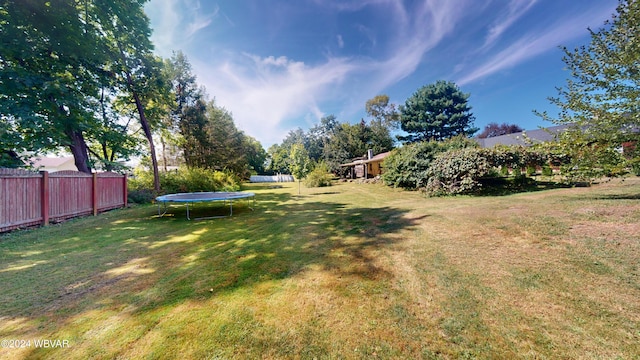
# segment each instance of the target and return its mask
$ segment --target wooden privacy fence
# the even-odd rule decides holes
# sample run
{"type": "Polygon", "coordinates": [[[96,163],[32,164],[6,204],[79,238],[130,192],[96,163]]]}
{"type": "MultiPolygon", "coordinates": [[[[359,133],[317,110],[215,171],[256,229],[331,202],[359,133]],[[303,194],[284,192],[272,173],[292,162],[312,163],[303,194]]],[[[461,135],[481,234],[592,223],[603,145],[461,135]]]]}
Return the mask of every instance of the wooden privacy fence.
{"type": "Polygon", "coordinates": [[[0,232],[8,231],[13,229],[37,225],[47,225],[51,221],[57,221],[89,214],[96,215],[100,212],[116,208],[127,206],[127,179],[125,175],[108,172],[89,174],[73,171],[64,171],[49,173],[45,171],[33,172],[17,169],[0,169],[0,232]]]}

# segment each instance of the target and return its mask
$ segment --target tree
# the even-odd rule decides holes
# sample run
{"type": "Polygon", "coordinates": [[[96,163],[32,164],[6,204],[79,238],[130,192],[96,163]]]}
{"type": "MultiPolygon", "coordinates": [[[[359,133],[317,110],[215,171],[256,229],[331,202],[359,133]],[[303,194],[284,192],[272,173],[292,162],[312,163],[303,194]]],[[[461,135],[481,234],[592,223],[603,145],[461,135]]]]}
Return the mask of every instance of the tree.
{"type": "Polygon", "coordinates": [[[268,161],[267,171],[271,173],[290,173],[289,165],[288,161],[289,157],[289,152],[283,145],[279,144],[274,144],[269,147],[267,151],[268,156],[267,163],[268,161]]]}
{"type": "MultiPolygon", "coordinates": [[[[0,8],[0,95],[0,116],[12,121],[13,143],[0,143],[0,153],[17,154],[17,150],[28,149],[36,153],[65,147],[73,154],[76,167],[82,172],[91,172],[92,164],[89,153],[106,168],[114,167],[116,158],[136,150],[126,127],[110,114],[116,97],[129,90],[136,90],[134,97],[139,111],[144,111],[158,77],[153,76],[150,36],[148,21],[142,9],[145,1],[137,0],[118,2],[103,0],[66,1],[62,0],[42,1],[26,1],[2,0],[0,8]]],[[[140,121],[147,135],[148,126],[142,112],[140,121]]]]}
{"type": "Polygon", "coordinates": [[[107,74],[117,92],[120,104],[130,104],[137,114],[140,125],[147,140],[154,174],[154,190],[159,191],[160,187],[158,171],[158,166],[153,136],[154,131],[159,125],[165,111],[168,98],[168,90],[162,72],[162,61],[152,54],[153,46],[150,40],[151,31],[148,18],[145,14],[143,7],[146,0],[115,1],[105,0],[86,0],[78,5],[81,14],[88,14],[85,22],[93,24],[99,41],[87,45],[100,50],[106,57],[101,70],[107,74]]]}
{"type": "Polygon", "coordinates": [[[311,128],[305,136],[305,144],[311,160],[315,162],[321,161],[324,155],[324,150],[329,140],[335,133],[339,127],[339,123],[333,114],[321,118],[320,123],[311,128]]]}
{"type": "Polygon", "coordinates": [[[236,127],[231,113],[223,107],[217,105],[214,100],[205,103],[203,99],[198,99],[194,105],[184,107],[179,126],[179,130],[183,137],[182,144],[186,165],[192,168],[205,168],[220,171],[229,171],[240,177],[247,177],[249,149],[246,136],[236,127]]]}
{"type": "Polygon", "coordinates": [[[394,103],[389,103],[389,96],[385,94],[377,95],[373,98],[366,101],[365,107],[366,113],[374,119],[379,121],[380,123],[389,128],[395,128],[398,126],[399,114],[394,103]]]}
{"type": "Polygon", "coordinates": [[[246,135],[244,137],[244,149],[243,153],[245,154],[248,165],[250,171],[257,174],[263,174],[265,171],[265,166],[267,158],[267,154],[260,142],[256,139],[250,136],[246,135]]]}
{"type": "Polygon", "coordinates": [[[298,178],[299,188],[299,195],[300,193],[300,184],[303,178],[310,172],[311,168],[311,162],[309,158],[308,153],[302,143],[296,143],[291,147],[290,160],[290,165],[292,173],[297,180],[298,178]]]}
{"type": "Polygon", "coordinates": [[[236,127],[231,113],[223,107],[215,105],[215,101],[210,101],[207,105],[207,121],[206,130],[209,144],[207,148],[208,155],[206,165],[206,167],[216,170],[232,172],[242,178],[248,177],[248,163],[245,154],[245,134],[236,127]]]}
{"type": "Polygon", "coordinates": [[[485,138],[489,138],[503,135],[516,133],[524,131],[524,129],[514,124],[509,124],[505,123],[499,124],[494,122],[490,122],[492,123],[487,124],[481,133],[477,137],[482,139],[485,138]]]}
{"type": "Polygon", "coordinates": [[[401,128],[410,135],[398,138],[407,143],[429,140],[444,140],[458,135],[471,136],[479,129],[473,127],[474,115],[470,112],[471,108],[467,101],[470,95],[463,93],[453,82],[439,81],[435,83],[424,86],[416,91],[405,103],[400,110],[400,116],[401,128]]]}
{"type": "Polygon", "coordinates": [[[640,2],[620,0],[615,14],[597,31],[590,30],[591,42],[587,45],[570,50],[565,47],[563,60],[571,73],[571,77],[564,88],[558,88],[558,97],[552,97],[548,99],[560,108],[558,116],[553,118],[546,113],[540,113],[541,117],[559,124],[572,124],[571,128],[561,135],[559,140],[572,160],[570,167],[577,176],[586,179],[623,174],[626,167],[640,165],[640,154],[637,147],[627,147],[628,152],[623,157],[618,150],[623,144],[637,144],[640,139],[640,37],[640,2]]]}
{"type": "Polygon", "coordinates": [[[21,167],[23,163],[17,151],[27,150],[22,147],[24,144],[20,136],[15,129],[12,121],[8,118],[0,118],[0,168],[16,168],[21,167]]]}
{"type": "Polygon", "coordinates": [[[305,145],[308,141],[308,136],[301,128],[297,128],[294,130],[290,130],[286,137],[281,144],[273,144],[268,150],[270,165],[269,163],[268,171],[275,173],[290,173],[292,172],[289,159],[293,145],[298,144],[302,144],[307,149],[305,145]]]}
{"type": "Polygon", "coordinates": [[[102,48],[94,46],[101,39],[89,19],[89,12],[82,17],[79,3],[59,0],[44,2],[3,0],[0,9],[0,33],[2,37],[0,49],[0,116],[13,121],[14,143],[1,143],[3,153],[17,155],[16,149],[30,149],[36,152],[56,149],[62,146],[67,147],[74,156],[76,168],[83,172],[90,172],[86,136],[96,124],[95,112],[99,89],[107,76],[103,68],[105,56],[102,48]]]}

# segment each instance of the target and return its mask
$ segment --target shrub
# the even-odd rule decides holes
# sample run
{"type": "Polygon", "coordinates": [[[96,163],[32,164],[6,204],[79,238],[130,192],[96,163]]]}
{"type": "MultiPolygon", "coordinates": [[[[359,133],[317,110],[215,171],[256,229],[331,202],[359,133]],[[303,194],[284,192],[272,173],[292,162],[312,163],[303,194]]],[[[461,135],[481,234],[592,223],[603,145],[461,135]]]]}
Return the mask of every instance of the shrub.
{"type": "Polygon", "coordinates": [[[324,162],[319,162],[315,167],[307,176],[304,181],[305,186],[310,187],[320,187],[331,186],[331,181],[334,176],[330,173],[329,166],[324,162]]]}
{"type": "Polygon", "coordinates": [[[127,196],[128,194],[128,203],[134,203],[140,204],[151,203],[155,197],[153,191],[150,189],[141,189],[137,190],[129,190],[127,196]]]}
{"type": "Polygon", "coordinates": [[[428,141],[409,144],[395,150],[385,159],[384,166],[385,171],[382,176],[385,183],[390,186],[408,189],[417,189],[423,187],[427,184],[428,176],[428,170],[432,161],[440,154],[449,150],[463,149],[468,148],[478,148],[477,142],[460,136],[444,141],[428,141]]]}
{"type": "MultiPolygon", "coordinates": [[[[230,173],[222,172],[199,168],[181,168],[176,171],[172,171],[160,174],[161,193],[174,193],[189,192],[212,191],[236,191],[240,189],[240,180],[234,175],[230,173]]],[[[135,169],[134,176],[129,179],[128,186],[131,199],[135,202],[149,202],[154,198],[153,183],[153,174],[150,170],[135,169]]]]}
{"type": "Polygon", "coordinates": [[[438,155],[433,161],[428,171],[428,181],[424,190],[431,195],[446,195],[468,193],[478,190],[481,186],[479,179],[487,174],[493,168],[487,156],[487,152],[482,149],[465,149],[449,151],[438,155]]]}

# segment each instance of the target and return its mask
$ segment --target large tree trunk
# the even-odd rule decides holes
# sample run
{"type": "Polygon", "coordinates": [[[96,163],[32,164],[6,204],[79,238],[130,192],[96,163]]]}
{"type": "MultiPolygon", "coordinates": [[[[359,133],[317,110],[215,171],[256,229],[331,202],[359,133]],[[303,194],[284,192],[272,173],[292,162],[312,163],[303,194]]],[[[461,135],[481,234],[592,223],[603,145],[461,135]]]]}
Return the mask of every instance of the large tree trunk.
{"type": "Polygon", "coordinates": [[[149,144],[149,147],[154,177],[154,189],[157,194],[160,190],[160,185],[157,158],[150,125],[146,118],[144,107],[137,91],[136,90],[127,64],[126,57],[119,43],[118,46],[122,62],[126,76],[127,84],[132,94],[140,120],[141,125],[149,144]]]}
{"type": "Polygon", "coordinates": [[[88,149],[82,133],[81,131],[73,130],[65,130],[65,133],[71,142],[69,148],[74,157],[74,161],[78,171],[85,173],[91,173],[91,169],[89,166],[88,149]]]}
{"type": "MultiPolygon", "coordinates": [[[[160,186],[158,169],[158,165],[154,143],[150,126],[147,120],[145,115],[144,108],[138,94],[134,91],[132,91],[137,110],[140,117],[140,121],[141,125],[149,144],[150,154],[152,162],[152,166],[154,175],[154,190],[159,193],[160,190],[160,186]]],[[[131,83],[131,78],[127,72],[127,77],[129,82],[131,83]]]]}

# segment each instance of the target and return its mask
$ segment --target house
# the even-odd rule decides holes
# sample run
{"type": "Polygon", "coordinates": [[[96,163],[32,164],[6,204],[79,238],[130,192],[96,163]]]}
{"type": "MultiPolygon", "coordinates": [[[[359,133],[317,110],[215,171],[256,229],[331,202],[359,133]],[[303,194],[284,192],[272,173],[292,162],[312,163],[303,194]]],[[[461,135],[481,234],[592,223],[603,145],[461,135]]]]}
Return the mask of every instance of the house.
{"type": "Polygon", "coordinates": [[[53,172],[68,170],[78,171],[73,157],[40,157],[31,160],[32,166],[35,170],[53,172]]]}
{"type": "Polygon", "coordinates": [[[391,152],[387,152],[381,153],[374,156],[372,150],[368,150],[367,155],[363,157],[354,159],[351,163],[341,164],[340,166],[348,169],[348,173],[347,178],[370,178],[378,176],[382,174],[383,170],[382,164],[384,160],[391,152]]]}
{"type": "Polygon", "coordinates": [[[556,135],[574,125],[570,124],[565,125],[555,126],[542,129],[531,130],[487,138],[482,139],[480,138],[473,138],[479,143],[482,148],[491,148],[500,145],[512,146],[513,145],[530,146],[533,144],[551,141],[555,141],[556,135]]]}

